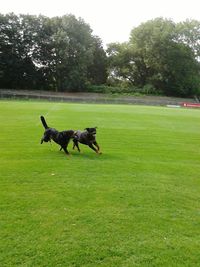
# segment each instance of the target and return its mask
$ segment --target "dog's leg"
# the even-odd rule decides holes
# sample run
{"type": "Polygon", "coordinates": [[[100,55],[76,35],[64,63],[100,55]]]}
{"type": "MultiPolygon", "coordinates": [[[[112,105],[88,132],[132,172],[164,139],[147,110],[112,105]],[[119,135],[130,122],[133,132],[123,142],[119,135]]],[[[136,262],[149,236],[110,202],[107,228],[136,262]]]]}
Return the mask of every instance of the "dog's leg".
{"type": "Polygon", "coordinates": [[[92,143],[97,147],[98,151],[100,151],[100,148],[97,142],[96,141],[92,143]]]}
{"type": "Polygon", "coordinates": [[[70,154],[67,149],[66,147],[62,147],[62,148],[67,155],[71,155],[70,154]]]}
{"type": "Polygon", "coordinates": [[[74,145],[73,143],[73,150],[76,146],[77,148],[80,153],[80,149],[78,143],[78,142],[75,138],[75,140],[73,140],[74,145]]]}
{"type": "Polygon", "coordinates": [[[74,150],[76,145],[75,144],[74,139],[73,141],[73,150],[74,150]]]}
{"type": "Polygon", "coordinates": [[[92,145],[94,144],[89,144],[88,146],[98,154],[98,150],[92,145]]]}
{"type": "Polygon", "coordinates": [[[66,154],[69,155],[69,153],[67,149],[68,143],[70,142],[65,143],[67,142],[62,142],[64,143],[60,143],[60,147],[61,145],[60,150],[61,152],[62,148],[66,154]]]}
{"type": "Polygon", "coordinates": [[[79,146],[78,141],[76,145],[78,150],[80,152],[81,152],[79,146]]]}

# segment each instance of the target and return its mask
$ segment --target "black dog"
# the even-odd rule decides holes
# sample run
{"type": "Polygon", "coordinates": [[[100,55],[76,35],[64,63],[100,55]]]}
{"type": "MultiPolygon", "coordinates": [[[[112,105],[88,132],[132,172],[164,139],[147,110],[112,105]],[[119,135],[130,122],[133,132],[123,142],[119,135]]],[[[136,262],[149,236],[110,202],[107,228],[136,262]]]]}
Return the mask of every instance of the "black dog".
{"type": "Polygon", "coordinates": [[[81,143],[84,144],[88,146],[97,153],[100,154],[101,154],[99,145],[98,144],[96,140],[96,128],[98,127],[93,127],[95,128],[86,128],[83,132],[78,130],[77,132],[76,130],[74,135],[73,142],[73,150],[76,146],[79,152],[80,152],[79,144],[77,143],[81,143]]]}
{"type": "Polygon", "coordinates": [[[45,129],[45,131],[43,136],[41,140],[41,144],[42,144],[44,140],[44,142],[51,142],[52,139],[55,143],[56,143],[61,146],[60,150],[64,150],[66,154],[70,154],[69,153],[67,149],[68,144],[71,138],[74,138],[74,133],[76,133],[72,130],[60,131],[62,132],[60,132],[53,128],[48,127],[48,126],[43,116],[40,117],[40,118],[43,125],[45,129]]]}

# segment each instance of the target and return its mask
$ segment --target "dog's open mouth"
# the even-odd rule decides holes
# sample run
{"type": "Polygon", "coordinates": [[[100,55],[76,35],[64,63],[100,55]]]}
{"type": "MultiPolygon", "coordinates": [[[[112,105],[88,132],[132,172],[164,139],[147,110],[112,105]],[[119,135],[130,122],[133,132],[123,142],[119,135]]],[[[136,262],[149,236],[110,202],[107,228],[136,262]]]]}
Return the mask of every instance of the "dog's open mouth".
{"type": "Polygon", "coordinates": [[[89,133],[94,136],[96,135],[96,131],[90,131],[89,133]]]}

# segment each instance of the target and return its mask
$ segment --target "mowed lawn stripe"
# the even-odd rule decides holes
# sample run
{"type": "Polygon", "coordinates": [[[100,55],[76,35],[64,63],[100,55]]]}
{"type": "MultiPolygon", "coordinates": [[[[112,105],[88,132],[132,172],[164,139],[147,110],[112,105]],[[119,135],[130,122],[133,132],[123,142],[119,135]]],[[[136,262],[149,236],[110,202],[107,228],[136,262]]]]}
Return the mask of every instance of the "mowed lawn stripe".
{"type": "Polygon", "coordinates": [[[0,140],[0,174],[0,195],[1,221],[0,258],[1,266],[103,266],[108,267],[121,266],[125,267],[140,266],[198,266],[200,259],[199,253],[200,215],[199,206],[200,196],[199,192],[200,126],[200,111],[193,109],[173,109],[162,107],[150,107],[144,106],[58,103],[30,101],[0,101],[0,119],[1,123],[0,140]],[[72,150],[72,143],[69,144],[69,157],[55,144],[40,144],[43,128],[39,118],[43,114],[49,125],[59,130],[70,129],[81,129],[97,126],[97,139],[102,149],[103,155],[97,155],[88,147],[80,144],[81,153],[72,150]]]}

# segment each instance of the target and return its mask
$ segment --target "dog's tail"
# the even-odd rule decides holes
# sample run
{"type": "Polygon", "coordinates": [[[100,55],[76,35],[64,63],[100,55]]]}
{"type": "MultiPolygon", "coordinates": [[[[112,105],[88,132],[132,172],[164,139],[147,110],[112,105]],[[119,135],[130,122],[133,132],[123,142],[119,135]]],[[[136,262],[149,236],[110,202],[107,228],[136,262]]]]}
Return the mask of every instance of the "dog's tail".
{"type": "Polygon", "coordinates": [[[48,129],[49,128],[46,122],[44,117],[42,116],[40,116],[41,121],[45,129],[48,129]]]}

